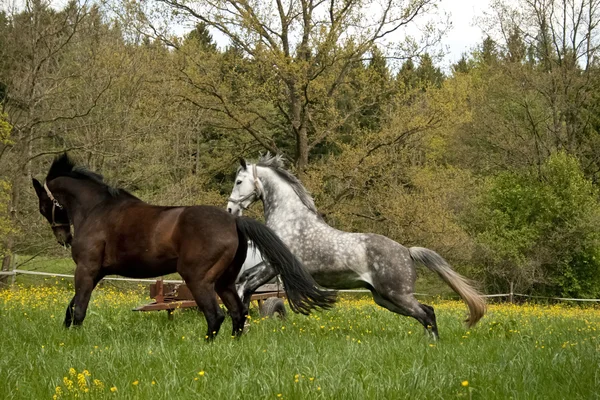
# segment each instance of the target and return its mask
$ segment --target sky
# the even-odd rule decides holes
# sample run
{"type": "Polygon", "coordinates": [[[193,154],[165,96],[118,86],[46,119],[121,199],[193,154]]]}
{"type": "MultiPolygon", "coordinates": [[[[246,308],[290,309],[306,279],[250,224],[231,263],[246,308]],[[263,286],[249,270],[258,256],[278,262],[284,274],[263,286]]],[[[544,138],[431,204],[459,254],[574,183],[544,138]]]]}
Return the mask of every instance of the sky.
{"type": "Polygon", "coordinates": [[[484,11],[488,9],[490,4],[490,0],[441,0],[440,7],[451,15],[452,28],[443,40],[443,44],[447,46],[449,51],[444,60],[443,64],[449,64],[455,62],[460,59],[462,53],[468,52],[474,47],[481,44],[484,38],[483,32],[474,23],[474,18],[482,16],[484,11]]]}

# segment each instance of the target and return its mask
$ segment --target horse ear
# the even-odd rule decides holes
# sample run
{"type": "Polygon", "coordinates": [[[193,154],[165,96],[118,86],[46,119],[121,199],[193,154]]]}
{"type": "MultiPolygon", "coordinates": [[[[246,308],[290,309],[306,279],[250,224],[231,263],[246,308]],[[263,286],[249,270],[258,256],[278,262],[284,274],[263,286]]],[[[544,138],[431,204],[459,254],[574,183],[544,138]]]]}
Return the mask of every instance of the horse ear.
{"type": "Polygon", "coordinates": [[[34,178],[32,178],[32,183],[38,197],[38,198],[42,198],[45,195],[47,195],[44,188],[38,180],[34,178]]]}
{"type": "Polygon", "coordinates": [[[247,168],[246,162],[244,158],[240,158],[239,161],[242,168],[242,169],[246,170],[247,168]]]}

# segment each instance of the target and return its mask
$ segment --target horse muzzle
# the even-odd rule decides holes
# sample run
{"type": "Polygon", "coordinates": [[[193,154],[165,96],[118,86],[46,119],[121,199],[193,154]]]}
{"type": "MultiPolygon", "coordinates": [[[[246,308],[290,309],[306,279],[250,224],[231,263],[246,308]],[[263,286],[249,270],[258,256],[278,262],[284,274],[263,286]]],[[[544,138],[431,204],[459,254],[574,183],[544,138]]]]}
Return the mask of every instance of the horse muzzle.
{"type": "Polygon", "coordinates": [[[71,245],[73,238],[71,232],[64,229],[55,229],[54,232],[55,237],[57,241],[61,246],[68,247],[71,245]]]}
{"type": "Polygon", "coordinates": [[[232,202],[228,202],[227,207],[227,211],[231,214],[235,216],[241,216],[242,214],[242,206],[241,208],[239,204],[236,204],[232,202]]]}

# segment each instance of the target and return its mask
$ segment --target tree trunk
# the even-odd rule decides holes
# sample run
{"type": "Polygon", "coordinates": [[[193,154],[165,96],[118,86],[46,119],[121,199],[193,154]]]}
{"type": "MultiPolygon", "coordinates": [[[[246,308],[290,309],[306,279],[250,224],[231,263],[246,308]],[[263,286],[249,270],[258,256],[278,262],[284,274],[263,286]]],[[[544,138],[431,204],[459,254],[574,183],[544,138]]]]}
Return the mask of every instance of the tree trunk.
{"type": "Polygon", "coordinates": [[[292,127],[296,142],[296,153],[295,158],[297,170],[297,176],[301,179],[308,162],[308,140],[307,127],[303,120],[303,114],[302,110],[301,99],[298,93],[294,82],[290,80],[288,84],[290,102],[290,106],[292,121],[292,127]]]}
{"type": "Polygon", "coordinates": [[[200,155],[201,147],[200,136],[199,134],[196,138],[196,149],[195,168],[195,172],[196,176],[199,176],[200,174],[200,155]]]}
{"type": "Polygon", "coordinates": [[[297,135],[297,153],[296,157],[297,175],[301,180],[308,164],[308,141],[306,125],[302,124],[299,129],[297,135]]]}
{"type": "MultiPolygon", "coordinates": [[[[8,211],[10,219],[11,226],[15,227],[17,223],[16,212],[16,205],[19,199],[19,192],[18,188],[20,179],[21,178],[17,175],[14,180],[12,185],[11,194],[11,200],[8,206],[8,211]]],[[[10,271],[13,261],[13,256],[14,238],[12,233],[9,233],[8,238],[6,242],[6,253],[3,258],[2,263],[2,271],[10,271]]],[[[6,282],[9,277],[4,275],[0,277],[0,282],[6,282]]]]}

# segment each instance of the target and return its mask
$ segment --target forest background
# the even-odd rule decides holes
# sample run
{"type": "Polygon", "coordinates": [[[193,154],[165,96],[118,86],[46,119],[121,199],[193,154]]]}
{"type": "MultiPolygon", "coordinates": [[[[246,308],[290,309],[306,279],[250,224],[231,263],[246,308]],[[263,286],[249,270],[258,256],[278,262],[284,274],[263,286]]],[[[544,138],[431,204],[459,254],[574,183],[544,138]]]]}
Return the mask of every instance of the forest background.
{"type": "MultiPolygon", "coordinates": [[[[478,22],[488,37],[445,72],[437,64],[443,51],[438,44],[449,27],[435,0],[380,1],[376,7],[365,1],[251,0],[73,1],[57,9],[43,0],[27,0],[17,4],[4,2],[0,16],[0,257],[4,271],[14,266],[15,255],[67,256],[54,240],[46,221],[39,215],[31,178],[43,179],[53,156],[66,151],[92,170],[101,172],[109,183],[127,189],[149,203],[168,205],[212,204],[223,208],[232,187],[239,156],[251,159],[268,152],[286,155],[290,167],[313,194],[318,209],[330,225],[346,231],[381,233],[407,246],[422,246],[436,250],[463,273],[479,281],[487,292],[506,292],[511,285],[520,293],[600,298],[600,62],[600,0],[496,0],[478,22]],[[214,34],[228,44],[217,45],[214,34]]],[[[262,210],[256,205],[249,214],[260,219],[262,210]]]]}

